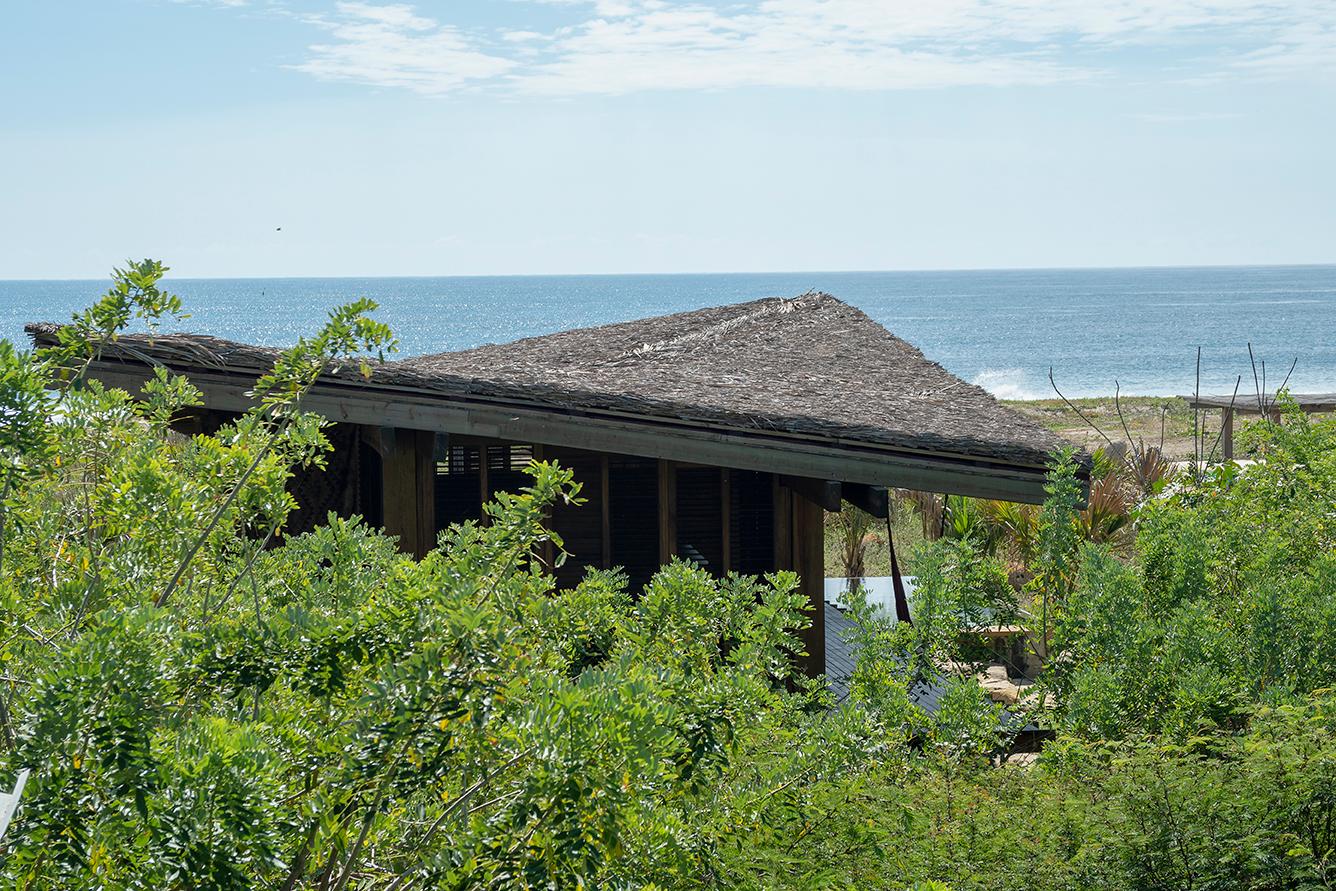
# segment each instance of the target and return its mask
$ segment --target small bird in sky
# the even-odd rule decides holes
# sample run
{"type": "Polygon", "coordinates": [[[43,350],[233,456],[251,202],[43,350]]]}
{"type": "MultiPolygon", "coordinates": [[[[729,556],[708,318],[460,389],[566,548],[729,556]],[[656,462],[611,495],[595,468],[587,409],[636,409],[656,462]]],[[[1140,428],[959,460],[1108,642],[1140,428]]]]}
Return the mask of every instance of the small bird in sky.
{"type": "Polygon", "coordinates": [[[274,231],[282,231],[282,227],[276,227],[276,230],[274,231]]]}

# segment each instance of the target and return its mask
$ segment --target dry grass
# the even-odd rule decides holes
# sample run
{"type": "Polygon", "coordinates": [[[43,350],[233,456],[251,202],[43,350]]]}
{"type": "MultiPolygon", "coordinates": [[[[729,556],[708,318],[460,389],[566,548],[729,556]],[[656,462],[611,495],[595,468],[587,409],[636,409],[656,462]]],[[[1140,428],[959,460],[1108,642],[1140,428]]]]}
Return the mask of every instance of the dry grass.
{"type": "MultiPolygon", "coordinates": [[[[1193,453],[1193,413],[1183,399],[1176,397],[1121,397],[1122,417],[1121,421],[1112,396],[1071,400],[1073,404],[1114,441],[1126,441],[1130,432],[1132,440],[1158,446],[1163,434],[1163,451],[1170,460],[1190,458],[1193,453]]],[[[1105,444],[1103,439],[1061,399],[1009,401],[1005,405],[1018,411],[1066,439],[1090,451],[1105,444]]],[[[1198,423],[1205,425],[1209,443],[1213,443],[1219,430],[1220,412],[1212,411],[1199,413],[1198,423]]]]}

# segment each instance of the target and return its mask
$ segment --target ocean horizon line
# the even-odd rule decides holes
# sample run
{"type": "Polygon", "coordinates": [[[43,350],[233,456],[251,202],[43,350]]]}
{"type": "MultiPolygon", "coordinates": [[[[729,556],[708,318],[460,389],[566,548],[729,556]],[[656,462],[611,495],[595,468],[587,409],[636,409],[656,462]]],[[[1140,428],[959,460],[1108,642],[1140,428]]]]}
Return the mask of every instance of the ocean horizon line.
{"type": "MultiPolygon", "coordinates": [[[[532,279],[629,278],[798,276],[803,275],[856,275],[1040,273],[1167,271],[1277,269],[1319,269],[1336,268],[1336,260],[1318,262],[1272,263],[1089,265],[1063,266],[926,267],[879,269],[825,269],[644,272],[555,272],[485,273],[299,274],[267,275],[262,274],[165,276],[165,280],[198,282],[221,281],[292,281],[315,280],[323,281],[469,279],[532,279]]],[[[48,277],[0,277],[0,281],[9,284],[38,283],[75,283],[98,282],[108,279],[110,274],[100,276],[48,277]]]]}
{"type": "MultiPolygon", "coordinates": [[[[1194,392],[1196,346],[1202,346],[1201,393],[1228,394],[1237,376],[1252,380],[1249,350],[1273,369],[1300,360],[1290,388],[1297,393],[1336,392],[1336,340],[1323,333],[1336,329],[1336,264],[1156,267],[1056,270],[637,274],[169,279],[162,287],[180,295],[191,319],[172,328],[273,347],[287,346],[323,325],[329,310],[355,296],[369,296],[381,305],[376,315],[397,333],[402,357],[455,350],[541,335],[821,289],[856,307],[956,375],[1004,399],[1054,399],[1047,378],[1051,366],[1063,393],[1072,397],[1111,396],[1116,381],[1127,395],[1166,397],[1194,392]]],[[[24,323],[65,319],[107,288],[94,280],[0,281],[0,335],[22,344],[24,323]]]]}

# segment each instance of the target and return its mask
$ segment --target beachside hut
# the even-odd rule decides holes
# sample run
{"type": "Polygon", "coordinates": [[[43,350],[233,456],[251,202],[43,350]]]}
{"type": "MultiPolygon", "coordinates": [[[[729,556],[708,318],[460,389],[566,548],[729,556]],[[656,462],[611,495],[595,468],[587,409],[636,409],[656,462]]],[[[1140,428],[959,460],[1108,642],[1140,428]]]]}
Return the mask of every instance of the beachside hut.
{"type": "MultiPolygon", "coordinates": [[[[562,585],[574,584],[587,567],[623,566],[634,585],[643,585],[659,565],[679,554],[715,573],[796,570],[812,605],[813,625],[806,640],[810,671],[825,669],[823,513],[848,501],[885,517],[887,486],[1031,502],[1041,501],[1046,459],[1061,442],[1052,434],[950,373],[861,312],[827,294],[811,293],[788,299],[772,298],[378,364],[367,379],[350,366],[332,370],[316,384],[302,405],[334,421],[328,432],[335,448],[326,470],[299,475],[293,489],[303,509],[293,528],[320,522],[330,510],[379,523],[409,551],[424,554],[448,524],[481,516],[481,506],[494,492],[525,484],[523,469],[531,459],[554,460],[573,470],[588,502],[580,508],[558,507],[551,519],[572,557],[554,572],[562,585]]],[[[257,375],[271,366],[276,350],[196,335],[131,335],[111,344],[89,371],[96,378],[136,393],[158,363],[187,376],[203,395],[204,407],[186,423],[208,432],[251,404],[247,393],[257,375]]],[[[57,327],[37,324],[28,328],[37,343],[50,342],[57,327]]]]}

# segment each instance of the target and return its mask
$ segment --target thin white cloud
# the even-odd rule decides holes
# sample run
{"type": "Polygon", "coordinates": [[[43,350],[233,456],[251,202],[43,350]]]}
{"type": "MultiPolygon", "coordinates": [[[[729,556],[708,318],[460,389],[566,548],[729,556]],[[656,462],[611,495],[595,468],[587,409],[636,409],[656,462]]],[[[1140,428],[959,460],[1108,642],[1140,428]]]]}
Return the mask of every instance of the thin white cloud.
{"type": "Polygon", "coordinates": [[[1336,3],[1333,3],[1328,22],[1310,21],[1283,29],[1269,45],[1248,54],[1236,63],[1238,68],[1269,76],[1293,76],[1297,74],[1310,73],[1336,76],[1336,3]]]}
{"type": "Polygon", "coordinates": [[[527,29],[468,30],[424,15],[407,3],[341,2],[328,14],[311,20],[329,34],[297,68],[318,77],[439,94],[473,86],[499,87],[513,92],[561,96],[667,90],[755,87],[887,90],[951,86],[1040,84],[1117,75],[1121,52],[1183,49],[1200,69],[1190,75],[1175,70],[1173,77],[1212,77],[1226,71],[1271,77],[1336,72],[1336,4],[1328,0],[746,0],[716,6],[697,0],[529,0],[552,7],[568,20],[546,31],[527,29]]]}
{"type": "Polygon", "coordinates": [[[515,60],[478,50],[475,40],[460,30],[418,15],[412,7],[403,3],[386,5],[363,2],[339,2],[332,17],[313,17],[310,21],[330,34],[331,42],[310,46],[310,59],[293,67],[323,80],[344,80],[385,87],[404,88],[427,94],[447,93],[473,83],[493,80],[515,68],[515,60]]]}

